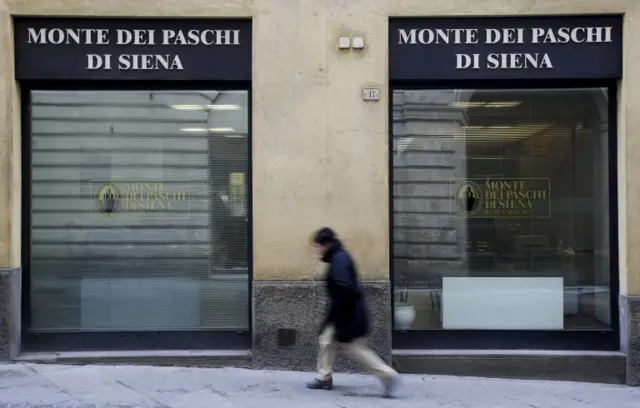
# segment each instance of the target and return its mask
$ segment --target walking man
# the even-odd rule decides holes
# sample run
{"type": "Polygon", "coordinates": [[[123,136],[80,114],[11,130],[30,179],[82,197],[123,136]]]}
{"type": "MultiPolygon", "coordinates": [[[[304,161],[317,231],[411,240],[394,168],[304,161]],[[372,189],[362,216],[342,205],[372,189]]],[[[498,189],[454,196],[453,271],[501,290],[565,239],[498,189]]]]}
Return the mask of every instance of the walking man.
{"type": "Polygon", "coordinates": [[[317,364],[318,376],[314,381],[308,384],[308,388],[329,390],[333,388],[332,367],[336,356],[337,342],[342,343],[348,356],[359,363],[380,379],[384,387],[384,397],[390,397],[397,384],[398,374],[390,367],[373,351],[367,346],[365,337],[368,333],[368,318],[363,295],[358,282],[356,267],[350,255],[343,247],[333,230],[329,228],[323,228],[316,232],[313,238],[313,243],[322,261],[330,264],[326,279],[326,285],[329,297],[329,308],[320,330],[319,344],[320,344],[317,364]]]}

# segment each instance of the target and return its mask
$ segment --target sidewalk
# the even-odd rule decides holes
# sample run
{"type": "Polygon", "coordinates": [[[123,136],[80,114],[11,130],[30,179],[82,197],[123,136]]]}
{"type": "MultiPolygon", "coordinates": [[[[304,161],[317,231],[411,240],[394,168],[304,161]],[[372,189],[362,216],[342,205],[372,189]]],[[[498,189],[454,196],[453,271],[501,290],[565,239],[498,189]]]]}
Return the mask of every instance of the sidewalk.
{"type": "Polygon", "coordinates": [[[19,364],[0,365],[0,408],[32,407],[61,408],[126,408],[130,407],[179,408],[285,408],[293,407],[344,408],[396,407],[401,408],[457,407],[500,408],[636,408],[640,406],[640,389],[623,386],[562,382],[528,381],[413,375],[405,375],[395,399],[384,399],[379,397],[381,390],[376,380],[369,376],[337,374],[334,379],[335,387],[334,391],[313,391],[305,388],[305,382],[313,378],[313,373],[256,371],[233,368],[212,369],[202,368],[128,366],[74,366],[19,364]]]}

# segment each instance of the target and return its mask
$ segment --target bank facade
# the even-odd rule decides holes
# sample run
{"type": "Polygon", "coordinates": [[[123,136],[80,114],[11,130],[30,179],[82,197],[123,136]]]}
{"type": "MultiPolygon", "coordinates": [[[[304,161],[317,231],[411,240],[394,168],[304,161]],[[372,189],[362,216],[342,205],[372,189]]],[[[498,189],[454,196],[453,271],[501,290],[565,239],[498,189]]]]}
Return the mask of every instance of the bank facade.
{"type": "Polygon", "coordinates": [[[532,6],[496,2],[426,3],[416,6],[407,2],[313,3],[286,9],[275,1],[144,5],[5,0],[1,24],[7,59],[1,63],[4,126],[0,130],[5,193],[0,201],[0,261],[4,263],[0,281],[0,350],[5,361],[46,353],[217,350],[245,353],[255,367],[314,369],[317,328],[325,304],[322,271],[309,246],[309,234],[323,224],[335,228],[358,262],[372,322],[371,345],[387,359],[410,353],[537,353],[617,356],[626,366],[626,383],[637,385],[640,377],[640,259],[636,256],[640,227],[632,205],[638,195],[635,132],[640,125],[639,54],[631,45],[640,37],[640,7],[624,1],[537,2],[532,6]]]}

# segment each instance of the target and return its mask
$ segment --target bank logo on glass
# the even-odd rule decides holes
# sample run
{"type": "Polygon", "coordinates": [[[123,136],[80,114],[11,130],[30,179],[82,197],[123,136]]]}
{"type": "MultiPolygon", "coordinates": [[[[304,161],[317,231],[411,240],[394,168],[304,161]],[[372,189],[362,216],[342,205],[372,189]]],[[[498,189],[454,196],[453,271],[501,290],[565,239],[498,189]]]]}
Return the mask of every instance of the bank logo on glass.
{"type": "Polygon", "coordinates": [[[546,178],[478,178],[476,179],[463,179],[451,180],[450,185],[452,200],[451,210],[455,215],[470,218],[518,218],[527,219],[550,218],[550,180],[546,178]]]}
{"type": "Polygon", "coordinates": [[[118,214],[133,215],[159,215],[188,216],[191,208],[190,198],[190,189],[187,183],[166,183],[159,181],[91,181],[90,190],[93,195],[91,201],[91,210],[106,215],[118,214]]]}
{"type": "Polygon", "coordinates": [[[120,193],[118,189],[114,184],[110,183],[105,183],[99,187],[96,196],[96,202],[99,212],[104,214],[108,214],[116,212],[117,210],[120,197],[120,193]]]}

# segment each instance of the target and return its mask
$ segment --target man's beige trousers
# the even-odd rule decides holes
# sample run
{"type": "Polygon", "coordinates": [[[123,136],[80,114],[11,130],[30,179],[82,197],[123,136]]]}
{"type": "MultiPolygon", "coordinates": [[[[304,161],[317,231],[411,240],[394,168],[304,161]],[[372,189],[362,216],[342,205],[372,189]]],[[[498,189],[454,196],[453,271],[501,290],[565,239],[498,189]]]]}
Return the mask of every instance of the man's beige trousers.
{"type": "MultiPolygon", "coordinates": [[[[390,367],[372,350],[367,346],[365,338],[358,338],[347,343],[343,343],[346,354],[385,383],[388,383],[397,373],[390,367]]],[[[319,338],[320,349],[319,350],[317,366],[320,380],[327,380],[331,378],[333,371],[333,365],[336,357],[338,344],[335,339],[335,329],[331,324],[324,329],[319,338]]]]}

